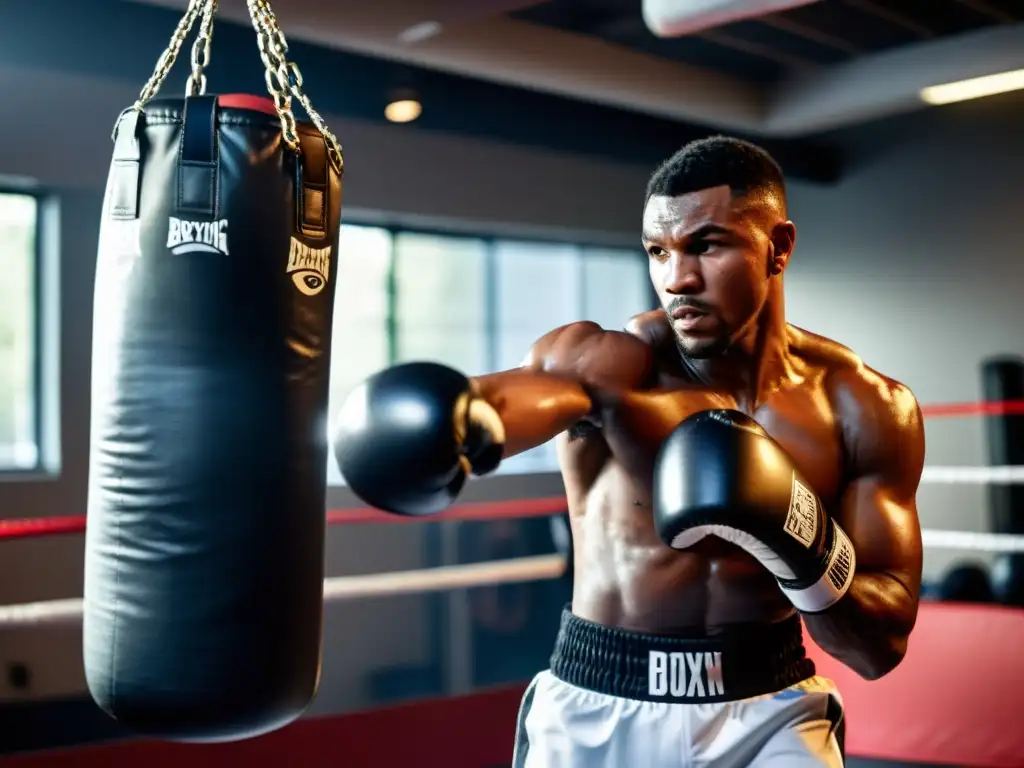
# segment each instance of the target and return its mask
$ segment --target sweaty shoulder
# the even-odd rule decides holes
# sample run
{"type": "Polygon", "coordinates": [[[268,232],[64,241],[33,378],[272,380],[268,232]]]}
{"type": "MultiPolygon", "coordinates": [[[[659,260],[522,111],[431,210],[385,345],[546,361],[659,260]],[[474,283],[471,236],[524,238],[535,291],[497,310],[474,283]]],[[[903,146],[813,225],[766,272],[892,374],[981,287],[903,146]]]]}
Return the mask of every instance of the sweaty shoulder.
{"type": "Polygon", "coordinates": [[[653,366],[653,356],[651,346],[635,336],[623,332],[606,330],[595,323],[587,321],[568,324],[551,331],[536,342],[522,363],[522,367],[573,378],[588,386],[605,389],[622,390],[640,387],[650,376],[653,366]]]}
{"type": "Polygon", "coordinates": [[[916,397],[906,385],[871,368],[850,349],[830,339],[795,329],[799,337],[797,345],[810,365],[822,367],[825,390],[843,436],[847,454],[854,470],[862,474],[879,474],[889,476],[894,480],[904,479],[916,488],[924,458],[924,438],[923,421],[916,397]]]}

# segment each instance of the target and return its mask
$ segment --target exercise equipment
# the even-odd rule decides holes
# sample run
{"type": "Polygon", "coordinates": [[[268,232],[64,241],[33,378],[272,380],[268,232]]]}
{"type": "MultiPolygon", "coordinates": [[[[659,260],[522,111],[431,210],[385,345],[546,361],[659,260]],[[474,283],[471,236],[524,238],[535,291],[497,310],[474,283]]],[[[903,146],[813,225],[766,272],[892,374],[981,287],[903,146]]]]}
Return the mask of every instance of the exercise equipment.
{"type": "MultiPolygon", "coordinates": [[[[1018,466],[1024,464],[1024,415],[1016,411],[985,416],[989,461],[992,466],[1018,466]]],[[[1018,357],[1003,356],[984,361],[982,365],[982,380],[984,396],[987,401],[1001,403],[1024,400],[1024,360],[1018,357]]],[[[1024,534],[1024,485],[1018,484],[991,485],[988,490],[993,531],[999,533],[1024,534]]],[[[1024,606],[1024,555],[1010,554],[1000,558],[993,572],[993,584],[998,600],[1006,604],[1024,606]]]]}
{"type": "Polygon", "coordinates": [[[935,597],[940,600],[951,602],[990,603],[994,601],[993,591],[988,572],[980,565],[968,563],[961,563],[950,568],[944,575],[937,588],[935,597]]]}
{"type": "Polygon", "coordinates": [[[339,144],[310,104],[269,4],[248,0],[271,97],[207,94],[203,69],[209,60],[216,0],[192,0],[156,70],[135,104],[117,119],[98,248],[93,339],[91,445],[83,615],[84,662],[88,687],[96,703],[120,723],[140,733],[178,741],[237,740],[273,730],[299,717],[313,698],[318,683],[321,653],[327,451],[326,422],[343,163],[339,144]],[[185,98],[156,98],[183,42],[201,16],[185,98]],[[313,124],[296,121],[291,99],[301,102],[313,124]]]}

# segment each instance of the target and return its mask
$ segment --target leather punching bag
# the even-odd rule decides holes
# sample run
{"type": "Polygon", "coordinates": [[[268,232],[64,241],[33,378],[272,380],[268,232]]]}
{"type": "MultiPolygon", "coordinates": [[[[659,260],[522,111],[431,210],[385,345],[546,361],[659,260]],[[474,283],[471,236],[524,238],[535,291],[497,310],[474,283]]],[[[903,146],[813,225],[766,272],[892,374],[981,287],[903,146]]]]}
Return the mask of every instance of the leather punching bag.
{"type": "MultiPolygon", "coordinates": [[[[1003,413],[985,417],[989,463],[994,466],[1019,466],[1024,464],[1024,415],[1017,413],[1003,413]]],[[[982,381],[985,400],[991,402],[1024,401],[1024,359],[1013,357],[1001,357],[984,361],[982,367],[982,381]]],[[[988,489],[993,530],[998,533],[1017,534],[1024,533],[1024,484],[991,484],[988,489]]],[[[1004,604],[1020,606],[1024,605],[1024,554],[1000,554],[995,561],[992,584],[998,601],[1004,604]]]]}
{"type": "Polygon", "coordinates": [[[91,449],[85,566],[84,659],[89,689],[97,704],[130,730],[182,742],[232,740],[264,733],[292,721],[306,709],[318,684],[321,651],[327,449],[326,428],[332,319],[340,222],[341,166],[331,158],[324,134],[299,122],[297,152],[282,137],[282,123],[271,100],[255,96],[198,96],[150,101],[143,109],[127,109],[117,121],[113,159],[106,188],[95,287],[91,449]]]}

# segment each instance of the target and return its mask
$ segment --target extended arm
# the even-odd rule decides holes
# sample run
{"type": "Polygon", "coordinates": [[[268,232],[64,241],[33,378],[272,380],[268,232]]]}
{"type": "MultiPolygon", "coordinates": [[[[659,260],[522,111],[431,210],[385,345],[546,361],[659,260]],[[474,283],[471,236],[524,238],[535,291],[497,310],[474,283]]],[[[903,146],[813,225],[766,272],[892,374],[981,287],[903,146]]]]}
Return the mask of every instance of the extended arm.
{"type": "Polygon", "coordinates": [[[602,389],[620,389],[643,377],[650,362],[649,346],[624,333],[605,332],[594,323],[574,323],[551,332],[536,343],[520,368],[470,379],[465,374],[437,363],[409,363],[380,371],[349,393],[335,420],[334,448],[339,467],[350,488],[366,503],[400,514],[423,515],[442,511],[457,497],[470,473],[480,475],[493,471],[503,459],[546,442],[590,414],[595,405],[590,393],[602,389]]]}
{"type": "Polygon", "coordinates": [[[541,338],[531,349],[519,368],[473,378],[477,396],[486,401],[496,412],[504,426],[505,438],[504,457],[509,457],[545,443],[591,415],[594,409],[592,393],[599,390],[620,390],[633,386],[645,377],[652,360],[649,347],[624,334],[604,331],[595,323],[581,322],[561,327],[541,338]]]}
{"type": "Polygon", "coordinates": [[[852,542],[857,555],[857,569],[852,584],[841,600],[824,612],[805,615],[805,623],[813,639],[823,649],[867,679],[876,679],[894,669],[902,659],[917,615],[922,569],[922,544],[916,505],[916,494],[924,464],[924,436],[921,415],[913,395],[903,386],[891,383],[871,393],[849,393],[857,408],[853,455],[855,475],[844,494],[838,509],[831,511],[852,542]]]}

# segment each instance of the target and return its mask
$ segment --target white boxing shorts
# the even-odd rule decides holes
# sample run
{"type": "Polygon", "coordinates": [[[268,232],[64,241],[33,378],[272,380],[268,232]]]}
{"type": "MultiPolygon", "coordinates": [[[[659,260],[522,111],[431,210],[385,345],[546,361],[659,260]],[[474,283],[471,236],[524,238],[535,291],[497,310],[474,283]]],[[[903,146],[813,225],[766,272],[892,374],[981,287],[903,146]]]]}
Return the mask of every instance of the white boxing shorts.
{"type": "Polygon", "coordinates": [[[576,617],[565,610],[550,667],[535,677],[523,697],[518,719],[512,768],[743,768],[843,767],[843,711],[840,697],[832,681],[815,676],[813,662],[805,656],[800,619],[795,616],[777,624],[740,626],[726,633],[692,638],[662,637],[604,627],[576,617]]]}

